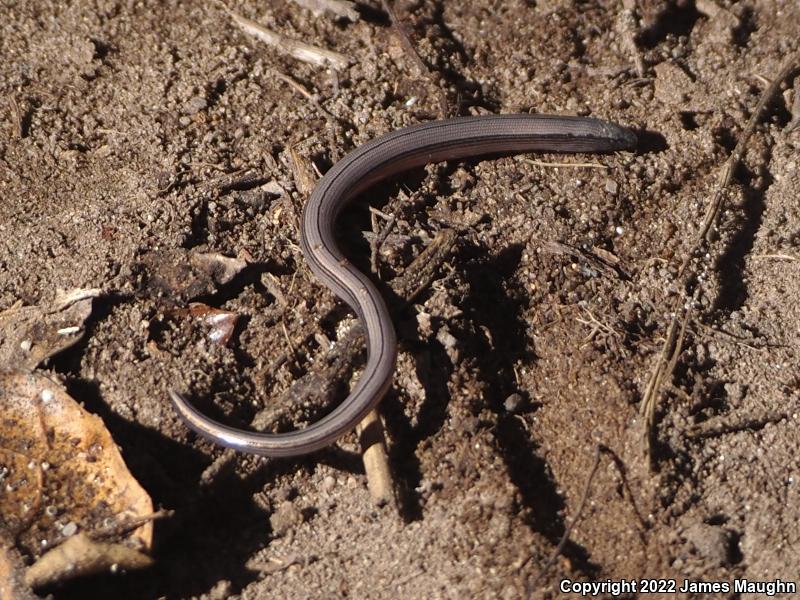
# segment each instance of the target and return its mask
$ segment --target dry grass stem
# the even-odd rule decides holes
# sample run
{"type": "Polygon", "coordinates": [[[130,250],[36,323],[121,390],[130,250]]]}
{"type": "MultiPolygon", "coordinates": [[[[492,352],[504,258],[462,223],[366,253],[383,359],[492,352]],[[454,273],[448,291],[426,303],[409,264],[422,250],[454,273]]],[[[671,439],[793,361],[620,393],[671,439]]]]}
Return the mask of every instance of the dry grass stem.
{"type": "Polygon", "coordinates": [[[347,57],[340,53],[321,48],[296,40],[288,38],[269,29],[254,21],[240,15],[225,7],[225,9],[237,25],[246,33],[267,44],[276,48],[284,53],[304,62],[323,67],[330,67],[341,70],[348,66],[347,57]]]}
{"type": "Polygon", "coordinates": [[[523,158],[521,161],[532,165],[551,168],[586,168],[609,169],[608,165],[594,162],[579,162],[575,163],[559,162],[550,162],[527,158],[523,158]]]}
{"type": "MultiPolygon", "coordinates": [[[[791,76],[800,63],[800,50],[791,55],[784,63],[776,76],[763,92],[747,124],[737,142],[721,174],[719,183],[705,214],[701,227],[692,246],[687,253],[678,275],[686,281],[697,276],[697,269],[687,270],[693,257],[704,244],[708,242],[709,234],[723,204],[725,193],[733,178],[734,173],[742,158],[747,147],[747,143],[752,135],[767,105],[777,93],[782,83],[791,76]]],[[[652,470],[655,466],[653,452],[656,435],[655,430],[655,418],[658,402],[665,384],[672,375],[681,351],[683,340],[690,314],[689,306],[697,300],[701,288],[698,287],[687,307],[680,310],[672,317],[660,356],[649,377],[640,406],[640,412],[646,417],[646,428],[645,435],[648,460],[652,470]],[[683,319],[679,318],[683,311],[683,319]]],[[[686,301],[685,291],[682,297],[686,301]]]]}
{"type": "Polygon", "coordinates": [[[618,27],[621,31],[624,46],[628,52],[633,62],[637,77],[640,79],[645,79],[646,69],[644,61],[636,43],[636,38],[639,28],[639,21],[636,12],[636,4],[635,0],[622,0],[622,9],[618,18],[618,27]]]}

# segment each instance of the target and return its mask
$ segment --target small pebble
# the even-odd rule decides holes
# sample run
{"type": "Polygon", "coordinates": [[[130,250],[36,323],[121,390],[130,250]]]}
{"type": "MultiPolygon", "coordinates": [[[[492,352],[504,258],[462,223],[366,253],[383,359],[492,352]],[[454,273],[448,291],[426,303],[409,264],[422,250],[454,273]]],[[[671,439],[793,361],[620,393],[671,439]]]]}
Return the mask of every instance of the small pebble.
{"type": "Polygon", "coordinates": [[[233,593],[232,583],[228,580],[221,580],[208,592],[207,596],[208,600],[224,600],[231,597],[233,593]]]}
{"type": "Polygon", "coordinates": [[[275,512],[270,517],[270,524],[272,528],[274,536],[281,537],[285,535],[291,530],[302,523],[304,519],[302,512],[290,501],[284,501],[279,506],[275,512]]]}
{"type": "Polygon", "coordinates": [[[207,99],[202,96],[195,96],[186,102],[183,107],[183,112],[189,115],[193,115],[205,109],[208,105],[207,99]]]}
{"type": "Polygon", "coordinates": [[[514,393],[509,395],[504,402],[504,407],[507,412],[516,414],[516,413],[520,412],[524,404],[524,398],[518,393],[514,393]]]}
{"type": "Polygon", "coordinates": [[[730,563],[731,551],[731,537],[730,533],[720,526],[715,526],[699,523],[687,528],[682,535],[695,549],[697,553],[710,563],[716,566],[723,566],[730,563]]]}
{"type": "Polygon", "coordinates": [[[437,334],[437,340],[447,349],[453,349],[457,343],[457,339],[445,328],[441,328],[437,334]]]}
{"type": "Polygon", "coordinates": [[[291,500],[296,497],[297,491],[295,487],[288,485],[290,486],[281,487],[277,492],[277,498],[281,501],[286,501],[291,500]]]}

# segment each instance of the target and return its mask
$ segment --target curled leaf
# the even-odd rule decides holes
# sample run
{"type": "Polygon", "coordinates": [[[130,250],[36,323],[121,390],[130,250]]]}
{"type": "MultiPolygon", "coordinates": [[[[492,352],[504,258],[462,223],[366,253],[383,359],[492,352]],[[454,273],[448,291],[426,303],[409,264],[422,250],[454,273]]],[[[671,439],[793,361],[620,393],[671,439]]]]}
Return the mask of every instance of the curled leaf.
{"type": "Polygon", "coordinates": [[[220,345],[227,345],[234,333],[239,316],[233,312],[215,308],[202,303],[191,303],[188,309],[178,309],[171,311],[170,315],[182,317],[188,316],[201,321],[209,328],[208,338],[213,342],[220,345]]]}
{"type": "Polygon", "coordinates": [[[221,345],[227,345],[231,338],[235,329],[238,319],[238,315],[232,312],[214,308],[201,303],[191,303],[189,309],[189,314],[194,317],[199,318],[210,327],[209,337],[212,341],[221,345]]]}

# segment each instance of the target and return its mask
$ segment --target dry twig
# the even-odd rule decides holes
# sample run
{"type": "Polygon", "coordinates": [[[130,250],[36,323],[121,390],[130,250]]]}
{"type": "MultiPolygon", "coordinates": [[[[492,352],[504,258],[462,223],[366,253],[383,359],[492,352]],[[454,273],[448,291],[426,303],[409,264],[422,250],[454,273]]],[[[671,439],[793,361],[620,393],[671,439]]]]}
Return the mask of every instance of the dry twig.
{"type": "Polygon", "coordinates": [[[289,76],[276,70],[272,70],[275,76],[286,83],[293,89],[306,99],[328,120],[334,120],[335,118],[328,110],[323,107],[317,99],[314,94],[310,93],[304,86],[289,76]]]}
{"type": "Polygon", "coordinates": [[[80,575],[86,575],[113,572],[123,569],[131,570],[145,568],[153,564],[153,559],[147,555],[123,545],[94,541],[86,534],[81,532],[71,537],[45,554],[26,571],[25,583],[35,589],[52,585],[80,575]]]}
{"type": "MultiPolygon", "coordinates": [[[[530,589],[534,590],[539,581],[545,576],[563,550],[577,524],[581,519],[587,503],[592,484],[600,465],[602,453],[608,455],[617,471],[621,480],[621,486],[627,496],[638,523],[639,538],[643,546],[647,548],[647,541],[644,533],[648,526],[637,505],[625,471],[624,465],[617,455],[610,449],[602,444],[598,444],[595,450],[593,466],[587,478],[577,511],[574,517],[566,528],[558,544],[533,581],[530,589]]],[[[528,557],[514,570],[519,571],[530,561],[532,557],[528,557]]]]}
{"type": "MultiPolygon", "coordinates": [[[[334,402],[340,385],[345,380],[363,349],[363,326],[358,322],[340,338],[329,352],[319,354],[304,376],[294,382],[271,406],[260,411],[253,420],[252,427],[257,430],[290,420],[289,413],[321,400],[325,403],[334,402]]],[[[456,235],[453,230],[443,230],[434,239],[406,269],[403,273],[389,284],[403,306],[411,304],[419,294],[433,282],[440,267],[452,252],[456,235]]],[[[235,459],[235,451],[228,449],[201,475],[202,484],[209,484],[226,464],[235,459]]],[[[390,473],[387,465],[380,477],[385,480],[380,485],[384,488],[392,486],[385,482],[390,473]]],[[[374,467],[365,465],[369,472],[375,472],[374,467]]]]}
{"type": "MultiPolygon", "coordinates": [[[[725,193],[733,178],[733,175],[743,156],[748,142],[754,131],[767,105],[777,93],[780,86],[800,65],[800,50],[787,59],[776,76],[763,92],[746,126],[738,140],[722,172],[719,183],[706,212],[701,228],[679,271],[678,277],[684,277],[684,283],[697,276],[697,269],[687,270],[693,258],[704,243],[708,243],[708,235],[722,207],[725,193]]],[[[665,384],[671,376],[677,363],[690,314],[690,305],[696,301],[700,290],[698,286],[690,302],[672,317],[660,356],[649,377],[639,410],[646,418],[646,447],[650,468],[654,468],[653,450],[655,439],[655,416],[657,404],[665,384]]],[[[686,300],[685,291],[681,299],[686,300]]]]}
{"type": "Polygon", "coordinates": [[[395,504],[394,486],[388,459],[383,429],[377,410],[372,410],[357,427],[357,432],[362,450],[362,458],[365,469],[369,491],[374,503],[379,506],[395,504]]]}
{"type": "Polygon", "coordinates": [[[618,17],[618,21],[624,45],[628,51],[633,61],[637,76],[641,79],[645,77],[646,69],[644,61],[636,43],[636,37],[639,26],[638,19],[636,12],[636,4],[635,0],[622,0],[622,9],[618,17]]]}
{"type": "Polygon", "coordinates": [[[793,91],[794,97],[791,109],[792,118],[786,129],[790,133],[800,128],[800,79],[796,79],[795,82],[793,91]]]}
{"type": "Polygon", "coordinates": [[[796,53],[786,60],[779,72],[762,94],[746,126],[738,140],[723,170],[720,182],[708,208],[694,246],[681,270],[684,270],[694,251],[701,247],[720,211],[724,198],[724,193],[732,181],[734,173],[746,151],[747,143],[754,132],[765,108],[776,94],[783,81],[788,78],[800,63],[800,51],[796,53]]]}
{"type": "Polygon", "coordinates": [[[598,251],[603,249],[593,249],[595,253],[590,253],[581,249],[553,240],[549,240],[542,243],[541,250],[552,254],[569,256],[579,264],[586,265],[597,272],[609,277],[613,277],[625,280],[630,278],[620,267],[617,263],[611,262],[612,255],[608,253],[604,256],[598,251]]]}
{"type": "Polygon", "coordinates": [[[224,9],[244,32],[266,43],[299,60],[322,67],[330,67],[341,70],[348,65],[347,57],[340,53],[321,48],[296,40],[290,39],[267,28],[254,21],[240,15],[222,5],[224,9]]]}
{"type": "Polygon", "coordinates": [[[521,158],[521,162],[537,166],[552,168],[588,168],[609,169],[609,166],[601,163],[593,162],[577,162],[573,163],[561,162],[550,162],[527,158],[521,158]]]}
{"type": "Polygon", "coordinates": [[[16,99],[13,95],[9,95],[9,102],[11,109],[14,122],[14,132],[17,138],[20,139],[24,137],[24,129],[22,112],[16,99]]]}
{"type": "Polygon", "coordinates": [[[443,119],[449,117],[449,108],[447,99],[445,93],[434,79],[432,74],[414,46],[406,29],[398,17],[394,10],[390,0],[381,0],[382,7],[389,17],[392,28],[410,59],[415,66],[419,76],[428,78],[437,91],[439,102],[439,117],[443,119]]]}
{"type": "Polygon", "coordinates": [[[541,579],[553,565],[563,550],[567,543],[573,529],[580,520],[589,496],[591,486],[600,464],[602,447],[598,445],[595,451],[594,463],[586,482],[578,508],[574,517],[566,528],[561,539],[551,555],[545,563],[531,585],[534,589],[541,579]]]}
{"type": "Polygon", "coordinates": [[[759,431],[769,424],[776,424],[791,418],[790,414],[792,410],[777,412],[756,418],[744,419],[737,423],[731,423],[723,418],[717,418],[702,422],[695,425],[688,431],[687,436],[690,439],[699,439],[716,437],[746,431],[759,431]]]}
{"type": "Polygon", "coordinates": [[[685,309],[683,319],[679,321],[677,315],[673,316],[667,333],[667,337],[658,360],[654,369],[651,373],[640,405],[640,414],[645,417],[646,428],[645,432],[646,438],[646,449],[648,460],[651,470],[654,469],[655,419],[658,400],[665,383],[671,377],[681,352],[686,329],[691,313],[691,306],[685,309]]]}
{"type": "Polygon", "coordinates": [[[379,277],[379,253],[381,248],[393,229],[396,223],[396,217],[370,207],[372,221],[373,231],[377,230],[377,234],[372,240],[370,245],[371,249],[370,258],[370,263],[372,271],[375,275],[379,277]],[[386,223],[382,228],[378,228],[377,216],[385,219],[386,223]]]}

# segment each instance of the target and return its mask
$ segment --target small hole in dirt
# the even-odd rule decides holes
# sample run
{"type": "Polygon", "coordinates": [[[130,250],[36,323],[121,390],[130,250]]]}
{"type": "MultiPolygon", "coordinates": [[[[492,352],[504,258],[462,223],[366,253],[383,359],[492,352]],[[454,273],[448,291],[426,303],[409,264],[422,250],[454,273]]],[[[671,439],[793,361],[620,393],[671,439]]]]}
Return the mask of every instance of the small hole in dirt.
{"type": "Polygon", "coordinates": [[[702,17],[693,4],[682,6],[670,4],[657,16],[652,25],[641,32],[639,37],[642,45],[649,49],[653,48],[670,36],[680,37],[690,35],[697,21],[702,17]]]}
{"type": "Polygon", "coordinates": [[[743,9],[741,14],[739,16],[739,25],[733,31],[733,39],[736,44],[741,47],[745,47],[748,43],[752,33],[757,30],[757,25],[752,8],[747,7],[743,9]]]}
{"type": "Polygon", "coordinates": [[[733,531],[729,531],[728,560],[730,564],[735,565],[741,563],[743,559],[743,555],[740,546],[741,533],[733,531]]]}
{"type": "Polygon", "coordinates": [[[709,517],[705,520],[708,525],[717,526],[721,526],[727,523],[728,519],[725,515],[717,514],[709,517]]]}
{"type": "Polygon", "coordinates": [[[111,52],[112,46],[108,42],[95,38],[89,38],[94,47],[94,53],[93,58],[101,61],[111,52]]]}
{"type": "Polygon", "coordinates": [[[732,152],[733,148],[735,147],[737,140],[730,129],[720,127],[713,130],[714,141],[725,148],[728,152],[732,152]]]}
{"type": "Polygon", "coordinates": [[[681,124],[684,130],[691,131],[697,129],[699,125],[696,120],[696,114],[692,112],[680,112],[679,116],[681,124]]]}

